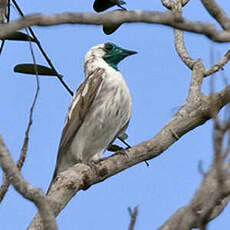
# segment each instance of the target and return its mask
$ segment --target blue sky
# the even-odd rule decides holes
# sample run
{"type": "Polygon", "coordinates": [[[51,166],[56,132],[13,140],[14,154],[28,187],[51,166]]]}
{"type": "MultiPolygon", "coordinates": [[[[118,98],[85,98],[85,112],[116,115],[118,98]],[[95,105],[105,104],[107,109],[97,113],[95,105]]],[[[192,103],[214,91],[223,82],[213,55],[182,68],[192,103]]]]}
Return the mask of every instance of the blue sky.
{"type": "MultiPolygon", "coordinates": [[[[188,90],[191,72],[181,61],[175,51],[174,45],[173,32],[171,28],[158,25],[137,24],[121,25],[119,30],[110,36],[103,34],[100,26],[64,25],[53,27],[33,28],[53,63],[71,89],[75,90],[83,78],[83,58],[88,49],[97,44],[110,41],[124,48],[138,51],[138,54],[124,60],[119,67],[129,86],[133,100],[132,118],[127,132],[129,136],[128,141],[131,145],[137,144],[154,136],[174,114],[179,107],[184,103],[188,90]]],[[[145,163],[141,163],[99,184],[92,186],[89,190],[79,192],[59,215],[57,221],[60,228],[69,230],[78,229],[90,230],[95,229],[127,229],[130,220],[127,208],[139,205],[139,212],[136,229],[155,229],[165,222],[176,210],[190,201],[202,179],[198,171],[198,164],[201,160],[205,170],[209,167],[212,157],[212,122],[210,121],[201,127],[189,132],[160,156],[150,161],[150,167],[146,167],[145,163]]],[[[40,77],[40,84],[41,88],[33,119],[28,154],[25,164],[22,170],[23,176],[32,184],[41,188],[46,191],[54,169],[58,145],[66,113],[71,97],[55,77],[40,77]]],[[[34,77],[13,72],[13,68],[16,64],[32,62],[28,42],[6,42],[1,61],[0,95],[2,112],[0,118],[1,134],[14,159],[18,159],[28,119],[29,111],[34,95],[35,81],[34,77]]],[[[34,205],[30,202],[25,200],[11,187],[0,207],[0,229],[8,230],[17,229],[25,229],[37,211],[34,205]]],[[[25,0],[19,3],[25,14],[38,13],[48,14],[66,12],[92,12],[93,1],[77,0],[71,0],[51,2],[43,0],[33,1],[25,0]]],[[[222,55],[229,49],[229,44],[215,44],[203,36],[185,32],[185,43],[192,57],[202,59],[207,68],[210,63],[210,49],[214,49],[217,57],[222,55]]],[[[206,13],[199,0],[192,0],[184,9],[184,16],[192,20],[208,21],[216,25],[215,21],[206,13]]],[[[131,10],[137,9],[165,11],[160,1],[127,1],[127,8],[131,10]]],[[[210,230],[230,228],[229,217],[230,208],[226,208],[222,215],[208,225],[210,230]]],[[[215,74],[215,86],[217,90],[223,87],[223,74],[215,74]]],[[[35,45],[36,61],[40,64],[46,64],[35,45]]],[[[210,82],[208,78],[204,80],[203,91],[208,93],[210,89],[210,82]]],[[[230,5],[224,0],[218,2],[229,14],[230,5]]],[[[226,77],[230,74],[229,65],[223,70],[226,77]]],[[[12,18],[18,17],[15,11],[12,7],[12,18]]]]}

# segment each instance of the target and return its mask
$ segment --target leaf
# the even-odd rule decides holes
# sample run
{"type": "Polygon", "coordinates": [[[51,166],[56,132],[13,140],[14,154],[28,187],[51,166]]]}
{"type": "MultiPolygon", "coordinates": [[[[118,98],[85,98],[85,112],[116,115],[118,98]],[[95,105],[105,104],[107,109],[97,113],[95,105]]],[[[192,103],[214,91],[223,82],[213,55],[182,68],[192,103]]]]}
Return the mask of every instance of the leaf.
{"type": "Polygon", "coordinates": [[[24,33],[20,32],[15,32],[13,33],[8,35],[3,38],[5,40],[11,40],[26,41],[30,41],[35,42],[35,39],[28,35],[24,33]]]}
{"type": "MultiPolygon", "coordinates": [[[[103,32],[108,35],[112,34],[114,32],[120,27],[122,23],[117,23],[115,24],[104,24],[103,27],[103,32]]],[[[119,9],[118,10],[114,10],[110,12],[120,11],[120,12],[125,10],[119,9]]]]}
{"type": "Polygon", "coordinates": [[[93,5],[94,10],[97,12],[101,12],[106,10],[107,9],[116,5],[122,9],[125,10],[127,10],[123,7],[121,6],[127,3],[121,0],[95,0],[94,4],[93,5]]]}
{"type": "Polygon", "coordinates": [[[45,66],[26,63],[27,64],[19,64],[14,67],[14,72],[22,73],[27,74],[32,74],[36,75],[36,70],[38,73],[38,75],[43,75],[56,76],[57,74],[54,70],[50,68],[45,66]]]}
{"type": "Polygon", "coordinates": [[[117,145],[113,144],[112,144],[108,146],[107,150],[112,152],[116,152],[117,151],[123,150],[123,148],[117,145]]]}
{"type": "Polygon", "coordinates": [[[106,35],[110,35],[111,34],[118,29],[121,25],[120,23],[118,24],[113,24],[107,25],[103,25],[103,31],[106,35]]]}

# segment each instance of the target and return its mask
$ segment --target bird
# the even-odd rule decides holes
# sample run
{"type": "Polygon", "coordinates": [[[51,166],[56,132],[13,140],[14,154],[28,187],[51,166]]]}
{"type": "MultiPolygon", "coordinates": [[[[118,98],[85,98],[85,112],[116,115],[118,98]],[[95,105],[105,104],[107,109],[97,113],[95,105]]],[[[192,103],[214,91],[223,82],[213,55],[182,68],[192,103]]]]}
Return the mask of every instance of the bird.
{"type": "Polygon", "coordinates": [[[126,2],[122,0],[95,0],[94,4],[93,5],[94,10],[97,12],[101,12],[106,10],[107,9],[116,5],[121,8],[121,9],[126,10],[122,5],[126,4],[126,2]]]}
{"type": "Polygon", "coordinates": [[[76,91],[70,104],[66,118],[59,145],[55,170],[51,184],[59,173],[64,171],[80,162],[85,163],[99,160],[110,144],[118,137],[122,136],[125,132],[130,120],[132,103],[131,95],[128,87],[123,77],[118,68],[119,62],[128,56],[138,53],[135,51],[128,50],[120,47],[111,42],[107,42],[93,47],[86,53],[84,60],[84,70],[85,78],[76,91]]]}

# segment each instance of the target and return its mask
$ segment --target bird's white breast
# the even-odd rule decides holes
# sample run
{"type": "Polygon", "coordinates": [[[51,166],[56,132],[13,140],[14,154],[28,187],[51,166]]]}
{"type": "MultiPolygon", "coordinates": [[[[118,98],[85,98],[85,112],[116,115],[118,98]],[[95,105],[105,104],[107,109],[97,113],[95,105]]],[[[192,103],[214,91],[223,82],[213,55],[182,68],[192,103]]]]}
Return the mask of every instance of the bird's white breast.
{"type": "Polygon", "coordinates": [[[86,69],[86,75],[88,69],[92,74],[92,69],[94,66],[104,68],[106,73],[103,76],[103,81],[101,86],[97,93],[97,94],[91,107],[84,120],[84,122],[77,133],[71,145],[71,150],[72,154],[83,160],[97,159],[105,151],[108,146],[118,135],[122,128],[126,125],[130,118],[131,108],[132,103],[130,93],[125,81],[120,72],[115,70],[102,60],[100,59],[96,64],[95,60],[91,68],[86,69]]]}

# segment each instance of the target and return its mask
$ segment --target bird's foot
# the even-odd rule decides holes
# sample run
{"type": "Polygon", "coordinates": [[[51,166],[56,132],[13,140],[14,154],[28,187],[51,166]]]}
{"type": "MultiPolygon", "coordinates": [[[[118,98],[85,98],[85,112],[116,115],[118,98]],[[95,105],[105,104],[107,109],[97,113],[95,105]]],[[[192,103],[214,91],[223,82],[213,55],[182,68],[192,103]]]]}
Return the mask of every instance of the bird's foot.
{"type": "Polygon", "coordinates": [[[107,150],[111,152],[115,152],[124,150],[125,149],[119,146],[114,144],[110,144],[107,149],[107,150]]]}

